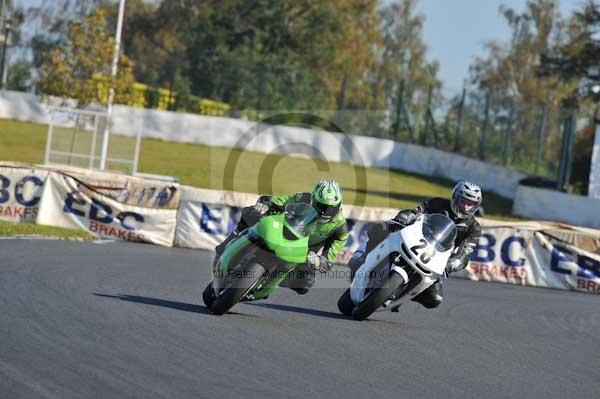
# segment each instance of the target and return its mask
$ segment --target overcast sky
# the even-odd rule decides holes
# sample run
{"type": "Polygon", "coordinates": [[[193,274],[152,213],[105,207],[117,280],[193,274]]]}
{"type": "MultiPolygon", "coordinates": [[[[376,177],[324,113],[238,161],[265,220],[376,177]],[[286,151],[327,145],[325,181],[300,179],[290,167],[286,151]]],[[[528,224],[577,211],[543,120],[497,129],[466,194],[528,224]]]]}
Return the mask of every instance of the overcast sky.
{"type": "MultiPolygon", "coordinates": [[[[504,18],[499,12],[499,7],[503,4],[521,12],[525,10],[526,0],[420,0],[418,9],[426,18],[424,30],[424,40],[429,47],[428,58],[438,60],[440,64],[440,76],[447,94],[457,93],[462,89],[463,80],[467,78],[469,66],[476,56],[485,54],[484,45],[487,41],[498,39],[505,41],[510,40],[510,32],[504,18]]],[[[581,8],[585,1],[579,0],[560,0],[560,10],[563,15],[568,15],[575,9],[581,8]]]]}

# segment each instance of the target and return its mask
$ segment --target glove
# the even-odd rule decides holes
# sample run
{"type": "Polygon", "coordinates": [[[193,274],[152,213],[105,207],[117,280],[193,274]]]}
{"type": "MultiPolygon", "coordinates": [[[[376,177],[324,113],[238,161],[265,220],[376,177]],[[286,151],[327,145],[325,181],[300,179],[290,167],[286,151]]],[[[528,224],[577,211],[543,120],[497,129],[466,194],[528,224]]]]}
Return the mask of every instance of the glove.
{"type": "Polygon", "coordinates": [[[307,257],[307,265],[317,271],[321,273],[327,272],[330,268],[329,264],[327,260],[324,256],[321,256],[314,252],[310,251],[307,257]]]}
{"type": "Polygon", "coordinates": [[[254,205],[254,209],[257,214],[261,216],[267,213],[269,210],[270,209],[268,204],[262,202],[258,202],[254,205]]]}
{"type": "Polygon", "coordinates": [[[407,226],[411,224],[415,221],[416,217],[416,216],[413,212],[407,211],[402,211],[397,214],[392,220],[405,226],[407,226]]]}
{"type": "Polygon", "coordinates": [[[449,259],[445,270],[448,275],[454,272],[461,270],[464,266],[461,257],[454,256],[449,259]]]}

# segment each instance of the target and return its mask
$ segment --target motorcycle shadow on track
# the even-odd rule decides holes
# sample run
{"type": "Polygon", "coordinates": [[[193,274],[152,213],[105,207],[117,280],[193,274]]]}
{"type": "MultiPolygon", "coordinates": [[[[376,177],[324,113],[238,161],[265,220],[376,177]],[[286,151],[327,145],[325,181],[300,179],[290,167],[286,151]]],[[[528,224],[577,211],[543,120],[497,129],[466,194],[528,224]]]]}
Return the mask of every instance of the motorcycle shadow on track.
{"type": "MultiPolygon", "coordinates": [[[[212,313],[205,307],[200,305],[182,302],[173,301],[156,298],[122,294],[114,295],[95,293],[92,294],[99,297],[109,298],[155,306],[163,307],[187,312],[205,314],[209,315],[212,313]]],[[[238,313],[230,312],[230,314],[254,317],[255,316],[238,313]]]]}
{"type": "MultiPolygon", "coordinates": [[[[345,316],[341,314],[332,312],[294,306],[277,304],[269,303],[243,303],[246,305],[254,306],[264,308],[279,310],[289,312],[298,313],[321,317],[333,319],[352,321],[352,318],[345,316]]],[[[398,324],[390,321],[372,319],[366,321],[370,322],[392,324],[398,324]]]]}
{"type": "Polygon", "coordinates": [[[313,309],[294,306],[277,304],[267,303],[244,303],[247,305],[259,307],[264,308],[280,310],[289,312],[306,314],[311,315],[329,318],[338,319],[343,319],[348,320],[349,318],[343,315],[337,313],[313,309]]]}

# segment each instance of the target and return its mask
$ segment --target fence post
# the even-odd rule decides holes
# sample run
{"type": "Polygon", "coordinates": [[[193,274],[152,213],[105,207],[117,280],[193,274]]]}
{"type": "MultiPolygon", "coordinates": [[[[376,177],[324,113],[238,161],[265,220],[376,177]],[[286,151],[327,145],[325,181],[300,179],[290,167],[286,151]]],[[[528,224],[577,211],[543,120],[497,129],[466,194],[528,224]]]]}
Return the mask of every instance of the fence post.
{"type": "Polygon", "coordinates": [[[507,129],[505,135],[504,147],[503,154],[503,166],[507,166],[509,162],[510,152],[512,141],[513,126],[514,110],[515,107],[513,102],[511,101],[510,109],[509,112],[507,129]]]}
{"type": "Polygon", "coordinates": [[[44,161],[44,165],[49,165],[51,154],[53,134],[54,122],[54,117],[56,110],[55,110],[51,108],[50,111],[50,117],[47,136],[45,152],[44,161]]]}
{"type": "Polygon", "coordinates": [[[594,141],[592,149],[592,157],[591,161],[589,178],[588,189],[588,196],[596,199],[600,199],[599,179],[600,179],[600,117],[600,103],[596,106],[594,118],[595,128],[594,141]]]}
{"type": "Polygon", "coordinates": [[[548,115],[548,107],[544,104],[542,111],[540,122],[538,129],[538,144],[537,148],[535,168],[534,172],[536,175],[539,173],[539,169],[541,162],[543,154],[543,147],[545,139],[545,133],[548,115]]]}
{"type": "Polygon", "coordinates": [[[403,101],[402,106],[402,111],[404,115],[408,130],[409,136],[409,142],[414,144],[415,140],[415,136],[409,111],[406,107],[406,105],[403,101]]]}
{"type": "Polygon", "coordinates": [[[487,133],[489,121],[489,117],[490,103],[491,101],[489,91],[487,94],[486,92],[485,105],[484,118],[483,123],[481,129],[481,134],[479,150],[479,156],[480,160],[485,161],[485,152],[487,137],[487,133]]]}
{"type": "Polygon", "coordinates": [[[139,164],[139,157],[141,146],[142,135],[143,131],[142,127],[138,125],[134,153],[134,157],[132,165],[132,170],[131,174],[134,175],[137,173],[139,164]]]}
{"type": "Polygon", "coordinates": [[[439,148],[439,145],[440,139],[438,135],[438,131],[435,124],[435,120],[431,111],[431,109],[428,110],[428,115],[430,122],[430,124],[434,139],[434,145],[439,148]]]}
{"type": "Polygon", "coordinates": [[[560,130],[562,135],[561,140],[561,145],[559,153],[559,163],[557,173],[557,184],[556,189],[561,191],[563,177],[564,173],[563,172],[563,162],[565,150],[565,142],[567,126],[567,119],[565,118],[561,124],[560,130]]]}
{"type": "Polygon", "coordinates": [[[258,84],[257,88],[258,94],[257,96],[256,115],[257,120],[261,119],[260,118],[259,112],[262,108],[263,104],[264,89],[265,79],[265,68],[263,63],[258,63],[258,84]]]}
{"type": "Polygon", "coordinates": [[[427,101],[427,105],[425,115],[425,123],[423,135],[421,137],[421,141],[422,145],[428,145],[429,132],[430,126],[430,110],[432,93],[433,89],[432,85],[429,85],[427,101]]]}
{"type": "Polygon", "coordinates": [[[573,110],[569,116],[569,126],[567,140],[567,146],[565,160],[566,158],[565,175],[565,188],[569,184],[572,170],[573,146],[574,137],[575,129],[575,124],[576,122],[574,112],[573,114],[573,110]]]}
{"type": "Polygon", "coordinates": [[[80,116],[79,112],[76,116],[75,121],[75,126],[73,130],[73,132],[71,136],[70,151],[68,159],[68,165],[72,165],[72,157],[74,149],[75,141],[80,129],[80,116]]]}
{"type": "Polygon", "coordinates": [[[462,131],[463,117],[464,108],[466,92],[466,88],[463,88],[461,99],[459,105],[457,124],[457,128],[456,132],[454,150],[456,153],[460,152],[460,144],[462,131]]]}
{"type": "Polygon", "coordinates": [[[88,169],[92,170],[94,168],[95,156],[96,148],[97,132],[99,125],[99,117],[98,115],[94,115],[94,124],[90,149],[90,157],[88,165],[88,169]]]}
{"type": "Polygon", "coordinates": [[[559,169],[558,173],[557,186],[557,190],[566,190],[568,184],[570,180],[572,155],[574,124],[574,115],[572,111],[570,111],[563,125],[563,136],[559,169]]]}
{"type": "Polygon", "coordinates": [[[397,96],[396,118],[393,129],[394,137],[396,139],[398,139],[399,135],[401,120],[402,117],[403,103],[404,87],[405,83],[403,79],[399,85],[397,96]]]}

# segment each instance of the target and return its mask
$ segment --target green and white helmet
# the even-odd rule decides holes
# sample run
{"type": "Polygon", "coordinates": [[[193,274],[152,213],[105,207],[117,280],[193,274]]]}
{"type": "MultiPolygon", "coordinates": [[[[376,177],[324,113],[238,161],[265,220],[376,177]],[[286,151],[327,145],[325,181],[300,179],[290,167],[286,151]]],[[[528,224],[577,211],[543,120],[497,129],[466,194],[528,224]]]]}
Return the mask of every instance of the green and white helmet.
{"type": "Polygon", "coordinates": [[[342,193],[341,189],[336,181],[321,179],[315,186],[312,191],[312,206],[319,212],[321,219],[329,221],[337,215],[341,207],[342,201],[342,193]]]}

